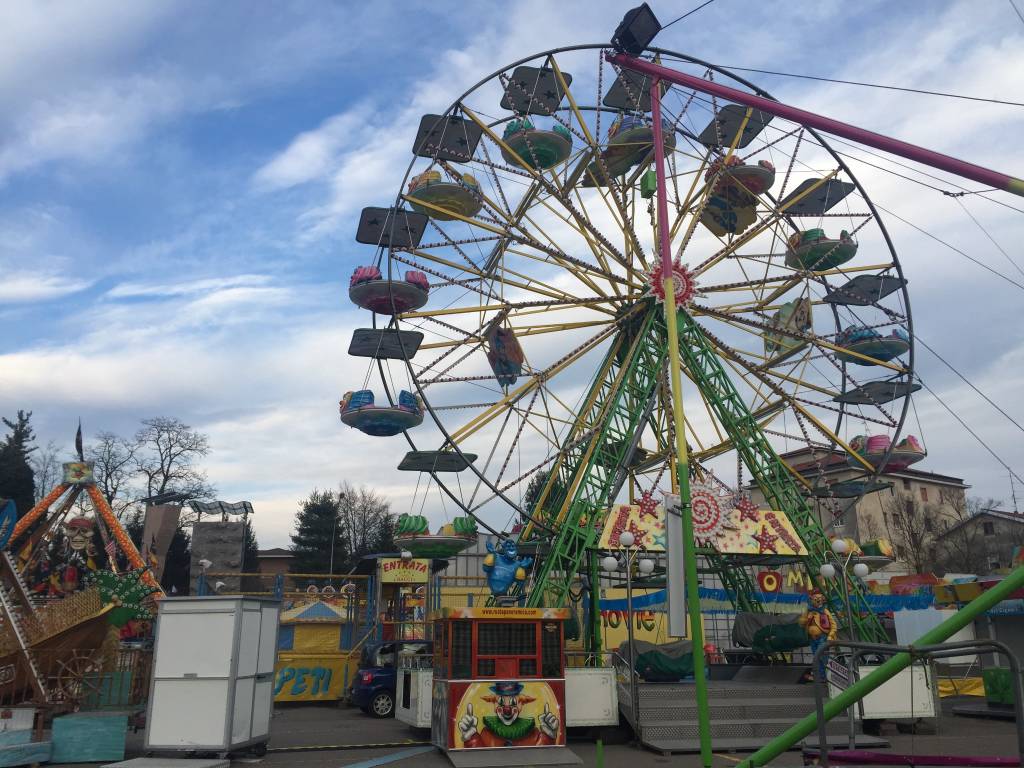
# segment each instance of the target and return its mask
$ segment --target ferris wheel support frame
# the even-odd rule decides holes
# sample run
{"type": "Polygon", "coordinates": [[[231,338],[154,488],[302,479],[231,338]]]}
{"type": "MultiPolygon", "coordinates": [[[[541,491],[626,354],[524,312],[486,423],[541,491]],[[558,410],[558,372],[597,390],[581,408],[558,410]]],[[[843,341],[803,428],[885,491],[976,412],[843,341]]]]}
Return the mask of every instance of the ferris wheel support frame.
{"type": "MultiPolygon", "coordinates": [[[[677,85],[688,87],[775,115],[802,125],[829,133],[862,144],[1020,196],[1024,196],[1024,180],[900,140],[870,131],[767,98],[745,92],[687,74],[625,54],[614,54],[607,57],[609,62],[626,69],[650,76],[655,84],[661,80],[677,85]]],[[[655,91],[652,86],[652,105],[655,91]]]]}
{"type": "Polygon", "coordinates": [[[686,598],[692,642],[693,668],[698,720],[698,732],[702,763],[707,768],[712,764],[711,732],[703,642],[702,616],[699,595],[692,512],[690,501],[689,462],[685,433],[674,274],[672,260],[661,108],[661,84],[659,78],[654,78],[650,89],[656,183],[658,243],[661,260],[661,273],[664,289],[664,308],[668,345],[671,394],[676,446],[676,472],[679,491],[686,598]]]}

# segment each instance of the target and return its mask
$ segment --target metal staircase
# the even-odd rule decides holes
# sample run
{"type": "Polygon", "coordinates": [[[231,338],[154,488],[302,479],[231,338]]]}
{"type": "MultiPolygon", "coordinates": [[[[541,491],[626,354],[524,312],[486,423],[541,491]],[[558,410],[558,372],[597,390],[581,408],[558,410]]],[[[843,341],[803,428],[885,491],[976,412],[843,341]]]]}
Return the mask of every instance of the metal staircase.
{"type": "MultiPolygon", "coordinates": [[[[759,748],[788,729],[807,712],[814,709],[814,690],[812,685],[801,685],[781,678],[787,668],[761,668],[775,671],[778,679],[712,680],[708,681],[708,703],[715,749],[723,751],[741,751],[759,748]]],[[[637,690],[638,716],[633,714],[628,688],[619,682],[620,710],[644,746],[664,754],[699,752],[697,704],[692,683],[640,683],[637,690]]],[[[849,725],[847,719],[840,718],[829,723],[827,731],[831,745],[848,745],[849,725]]],[[[864,737],[858,724],[855,735],[859,747],[884,744],[883,740],[864,737]]],[[[797,676],[790,667],[790,678],[797,676]]]]}

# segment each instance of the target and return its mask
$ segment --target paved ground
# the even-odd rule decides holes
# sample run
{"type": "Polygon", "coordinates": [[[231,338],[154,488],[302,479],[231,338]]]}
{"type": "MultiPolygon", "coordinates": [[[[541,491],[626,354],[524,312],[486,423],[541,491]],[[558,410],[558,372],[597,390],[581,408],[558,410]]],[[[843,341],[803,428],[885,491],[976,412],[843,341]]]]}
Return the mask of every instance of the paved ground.
{"type": "MultiPolygon", "coordinates": [[[[378,765],[399,768],[447,768],[451,765],[443,755],[435,751],[424,752],[416,746],[429,739],[429,733],[411,729],[393,719],[376,720],[353,708],[309,705],[292,705],[275,708],[269,754],[261,758],[236,757],[233,766],[257,765],[269,768],[373,768],[378,765]],[[389,744],[385,747],[367,748],[371,744],[389,744]],[[308,747],[336,747],[312,750],[308,747]]],[[[900,734],[893,725],[886,724],[883,736],[891,741],[893,751],[921,754],[959,755],[1014,755],[1016,748],[1015,724],[1011,722],[959,717],[947,714],[938,720],[936,733],[900,734]]],[[[608,768],[648,768],[665,765],[682,768],[700,768],[700,757],[692,755],[663,756],[622,744],[604,745],[604,765],[608,768]]],[[[582,741],[571,741],[570,746],[588,766],[597,766],[596,745],[582,741]]],[[[742,759],[743,755],[717,753],[713,763],[714,768],[730,768],[742,759]]],[[[802,765],[800,752],[790,752],[772,765],[793,767],[802,765]]],[[[142,734],[129,735],[129,757],[141,754],[142,734]]],[[[947,699],[944,703],[948,712],[951,702],[947,699]]]]}
{"type": "MultiPolygon", "coordinates": [[[[272,725],[271,750],[299,745],[325,745],[414,742],[429,741],[429,734],[411,729],[394,720],[375,720],[350,707],[294,707],[277,708],[272,725]]],[[[882,735],[892,743],[892,751],[922,754],[960,755],[1013,755],[1016,750],[1016,732],[1014,723],[1010,722],[960,717],[946,714],[937,721],[936,733],[901,734],[894,725],[887,724],[882,735]]],[[[388,764],[401,768],[442,768],[451,765],[441,753],[413,753],[413,744],[385,748],[328,751],[272,752],[260,761],[264,766],[307,766],[311,768],[352,766],[387,757],[400,758],[388,764]]],[[[604,765],[610,768],[646,768],[670,764],[682,768],[700,768],[700,757],[692,755],[662,756],[624,744],[604,746],[604,765]]],[[[593,743],[573,741],[569,745],[583,760],[585,766],[597,766],[596,748],[593,743]]],[[[714,768],[728,768],[742,759],[743,755],[722,753],[715,756],[714,768]]],[[[792,752],[775,762],[780,766],[801,766],[802,760],[799,752],[792,752]]]]}

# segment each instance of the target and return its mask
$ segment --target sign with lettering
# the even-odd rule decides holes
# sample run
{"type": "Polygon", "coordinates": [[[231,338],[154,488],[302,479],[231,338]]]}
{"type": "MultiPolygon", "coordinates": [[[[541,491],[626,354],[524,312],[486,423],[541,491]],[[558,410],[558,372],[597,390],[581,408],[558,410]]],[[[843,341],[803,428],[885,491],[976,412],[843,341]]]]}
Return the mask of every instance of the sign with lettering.
{"type": "Polygon", "coordinates": [[[344,656],[335,656],[279,658],[275,668],[274,701],[278,702],[297,701],[331,701],[339,699],[344,693],[344,669],[347,662],[344,656]]]}
{"type": "Polygon", "coordinates": [[[382,583],[391,584],[427,583],[430,569],[430,559],[414,559],[404,560],[400,558],[380,558],[380,577],[382,583]]]}
{"type": "Polygon", "coordinates": [[[844,690],[850,684],[850,671],[846,666],[836,659],[828,657],[826,671],[828,682],[840,690],[844,690]]]}

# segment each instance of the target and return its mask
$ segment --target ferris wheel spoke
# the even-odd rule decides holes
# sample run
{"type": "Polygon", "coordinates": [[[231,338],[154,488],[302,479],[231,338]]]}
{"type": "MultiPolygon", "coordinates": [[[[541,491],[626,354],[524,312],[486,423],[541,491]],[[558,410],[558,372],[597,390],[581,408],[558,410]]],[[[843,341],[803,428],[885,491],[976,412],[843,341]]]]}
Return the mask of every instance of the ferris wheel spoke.
{"type": "Polygon", "coordinates": [[[727,345],[705,330],[705,334],[713,344],[727,356],[744,368],[753,377],[761,380],[780,397],[786,400],[794,411],[803,415],[827,438],[832,440],[867,470],[872,472],[876,469],[865,459],[852,449],[847,443],[824,424],[804,405],[778,385],[768,379],[765,372],[749,364],[738,354],[727,345]]]}
{"type": "MultiPolygon", "coordinates": [[[[786,329],[785,336],[811,343],[820,348],[852,356],[864,361],[869,364],[887,368],[901,374],[909,373],[903,365],[893,363],[868,356],[838,345],[810,332],[786,329]]],[[[710,307],[695,304],[694,309],[702,315],[722,320],[732,325],[738,324],[762,331],[762,339],[764,333],[779,332],[769,322],[750,320],[738,314],[722,312],[710,307]]]]}
{"type": "Polygon", "coordinates": [[[507,406],[518,401],[543,382],[547,382],[570,366],[575,361],[611,336],[617,326],[611,325],[586,341],[570,353],[543,371],[533,375],[526,382],[507,394],[492,407],[455,432],[451,433],[451,444],[457,445],[498,416],[507,406]]]}
{"type": "Polygon", "coordinates": [[[739,247],[751,241],[759,235],[780,222],[788,209],[815,191],[838,174],[839,169],[835,169],[808,187],[799,194],[793,196],[785,201],[785,204],[775,208],[755,226],[733,241],[729,247],[721,250],[704,262],[695,267],[693,271],[696,277],[703,274],[732,253],[739,247]]]}
{"type": "MultiPolygon", "coordinates": [[[[515,277],[522,278],[523,282],[506,278],[501,281],[507,286],[555,299],[568,300],[574,300],[572,294],[558,289],[548,284],[509,269],[502,270],[515,277]]],[[[486,280],[493,279],[493,276],[486,274],[478,269],[472,269],[445,258],[439,254],[409,248],[408,252],[418,257],[455,270],[457,274],[467,273],[486,280]]],[[[414,262],[404,260],[400,257],[392,256],[398,260],[407,263],[411,266],[417,266],[414,262]]]]}

